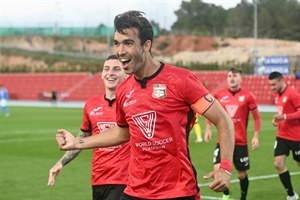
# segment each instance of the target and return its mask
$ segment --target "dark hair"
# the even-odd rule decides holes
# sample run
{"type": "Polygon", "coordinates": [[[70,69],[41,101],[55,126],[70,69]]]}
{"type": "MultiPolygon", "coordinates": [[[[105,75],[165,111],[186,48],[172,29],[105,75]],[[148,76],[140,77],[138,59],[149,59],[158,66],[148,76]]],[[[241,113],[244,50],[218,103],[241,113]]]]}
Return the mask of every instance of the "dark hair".
{"type": "Polygon", "coordinates": [[[116,16],[114,20],[114,25],[115,31],[116,31],[122,34],[125,34],[124,30],[126,29],[135,28],[139,30],[138,36],[141,41],[141,44],[144,45],[147,40],[151,40],[151,45],[152,47],[153,37],[153,29],[151,23],[143,16],[144,12],[132,10],[133,11],[128,11],[123,13],[116,16]]]}
{"type": "Polygon", "coordinates": [[[106,58],[106,62],[108,60],[118,60],[117,56],[115,55],[110,55],[106,58]]]}
{"type": "Polygon", "coordinates": [[[228,72],[237,73],[238,73],[242,74],[242,70],[238,69],[234,67],[232,67],[228,69],[228,72]]]}
{"type": "Polygon", "coordinates": [[[276,71],[275,71],[271,73],[270,73],[268,77],[269,80],[275,80],[273,79],[281,80],[283,77],[281,73],[276,71]]]}

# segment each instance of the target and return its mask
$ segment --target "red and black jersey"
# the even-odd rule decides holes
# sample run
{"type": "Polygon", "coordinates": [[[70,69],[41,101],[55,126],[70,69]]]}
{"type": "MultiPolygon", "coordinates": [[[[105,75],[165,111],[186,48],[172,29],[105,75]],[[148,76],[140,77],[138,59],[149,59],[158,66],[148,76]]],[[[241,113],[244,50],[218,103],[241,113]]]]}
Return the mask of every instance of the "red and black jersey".
{"type": "MultiPolygon", "coordinates": [[[[290,86],[287,86],[285,90],[284,90],[282,94],[276,94],[275,97],[275,103],[277,110],[278,114],[286,114],[293,113],[300,109],[300,93],[294,88],[290,86]]],[[[289,120],[284,120],[279,122],[277,134],[278,137],[294,141],[300,141],[300,119],[293,119],[289,120]]]]}
{"type": "Polygon", "coordinates": [[[190,129],[195,120],[195,114],[190,105],[194,103],[199,99],[208,93],[208,92],[196,77],[188,70],[164,64],[161,64],[160,69],[153,75],[142,80],[138,80],[132,75],[122,82],[117,89],[117,124],[121,127],[129,127],[130,133],[131,156],[129,167],[129,181],[125,193],[131,196],[148,199],[162,199],[191,196],[196,194],[196,178],[194,173],[189,155],[188,142],[190,129]]]}
{"type": "MultiPolygon", "coordinates": [[[[128,143],[120,145],[111,147],[103,148],[97,148],[93,149],[92,164],[92,185],[117,184],[126,184],[128,180],[128,168],[130,153],[130,147],[128,143]]],[[[96,96],[88,99],[85,104],[83,114],[83,119],[81,127],[81,130],[85,132],[90,132],[94,135],[96,134],[100,134],[111,127],[116,125],[116,104],[113,99],[111,101],[107,99],[103,96],[96,96]]]]}
{"type": "Polygon", "coordinates": [[[242,89],[240,89],[236,92],[232,92],[228,89],[224,89],[215,93],[215,98],[219,101],[222,106],[227,112],[231,118],[234,124],[235,132],[235,144],[238,145],[247,145],[247,130],[248,122],[250,111],[255,109],[257,108],[257,104],[254,95],[250,92],[246,90],[242,89]]]}

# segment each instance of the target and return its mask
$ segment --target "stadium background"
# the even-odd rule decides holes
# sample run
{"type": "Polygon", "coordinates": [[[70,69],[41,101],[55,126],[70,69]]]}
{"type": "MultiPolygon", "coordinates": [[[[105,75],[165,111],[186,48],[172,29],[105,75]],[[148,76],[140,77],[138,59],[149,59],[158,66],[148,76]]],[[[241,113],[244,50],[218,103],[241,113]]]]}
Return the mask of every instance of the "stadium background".
{"type": "MultiPolygon", "coordinates": [[[[107,55],[112,53],[111,43],[114,28],[103,26],[95,28],[87,27],[60,28],[58,32],[51,27],[21,28],[7,27],[1,28],[0,34],[2,38],[1,48],[2,52],[1,57],[0,80],[8,89],[11,100],[45,101],[50,100],[44,94],[54,89],[58,92],[58,100],[63,102],[78,101],[84,101],[89,97],[104,92],[104,87],[101,79],[101,64],[107,55]],[[45,52],[50,56],[54,55],[51,61],[48,57],[39,58],[45,52]],[[64,60],[65,56],[74,62],[72,66],[64,60]],[[87,63],[75,62],[79,59],[88,59],[87,63]],[[90,60],[97,64],[91,68],[90,60]],[[22,52],[14,55],[15,51],[22,52]],[[29,55],[23,55],[25,51],[29,55]],[[27,73],[21,73],[23,69],[27,73]]],[[[159,35],[156,27],[154,27],[155,38],[152,50],[153,55],[160,61],[192,69],[201,82],[205,82],[211,93],[226,86],[226,69],[230,66],[236,66],[243,69],[244,74],[242,86],[254,93],[259,104],[268,105],[273,105],[273,97],[268,85],[266,75],[255,75],[255,59],[252,55],[254,38],[221,38],[217,37],[184,35],[176,36],[159,35]]],[[[267,39],[257,39],[257,56],[284,56],[289,59],[288,65],[289,73],[285,75],[286,82],[300,90],[300,80],[295,76],[300,70],[300,42],[294,41],[267,39]]]]}

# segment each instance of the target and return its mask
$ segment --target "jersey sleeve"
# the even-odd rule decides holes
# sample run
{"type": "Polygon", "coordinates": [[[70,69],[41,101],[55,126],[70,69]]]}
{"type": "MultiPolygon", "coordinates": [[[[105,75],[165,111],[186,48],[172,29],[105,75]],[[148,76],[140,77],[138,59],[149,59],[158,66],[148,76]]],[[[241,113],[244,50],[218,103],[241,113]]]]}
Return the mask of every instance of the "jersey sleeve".
{"type": "Polygon", "coordinates": [[[220,96],[221,90],[218,91],[214,93],[216,94],[213,95],[215,98],[216,99],[219,101],[220,99],[221,94],[220,96]]]}
{"type": "Polygon", "coordinates": [[[123,127],[127,127],[129,126],[126,120],[125,112],[124,112],[122,104],[123,100],[124,94],[120,94],[122,93],[122,89],[117,88],[116,99],[116,122],[118,126],[123,127]]]}
{"type": "Polygon", "coordinates": [[[290,93],[290,97],[293,105],[296,109],[296,110],[300,110],[300,93],[297,91],[295,89],[293,93],[290,93]]]}
{"type": "Polygon", "coordinates": [[[195,75],[190,72],[186,77],[185,80],[184,84],[181,85],[183,93],[183,98],[187,103],[191,105],[193,104],[205,95],[208,94],[208,91],[203,85],[197,78],[195,75]]]}
{"type": "Polygon", "coordinates": [[[248,104],[249,110],[255,110],[253,109],[257,108],[256,98],[255,98],[254,94],[250,92],[248,96],[248,104]]]}
{"type": "Polygon", "coordinates": [[[85,132],[92,132],[92,125],[89,118],[89,114],[87,110],[87,102],[84,107],[83,112],[81,127],[80,129],[85,132]]]}

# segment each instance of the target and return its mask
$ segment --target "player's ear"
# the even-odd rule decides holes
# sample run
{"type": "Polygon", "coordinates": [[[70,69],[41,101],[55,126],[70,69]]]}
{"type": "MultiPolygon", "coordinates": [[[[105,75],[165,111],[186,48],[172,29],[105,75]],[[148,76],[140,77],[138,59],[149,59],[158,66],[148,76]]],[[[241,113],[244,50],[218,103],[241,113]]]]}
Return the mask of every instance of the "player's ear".
{"type": "Polygon", "coordinates": [[[144,44],[143,46],[144,50],[145,51],[146,51],[150,52],[152,44],[153,43],[149,40],[147,40],[144,44]]]}

